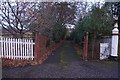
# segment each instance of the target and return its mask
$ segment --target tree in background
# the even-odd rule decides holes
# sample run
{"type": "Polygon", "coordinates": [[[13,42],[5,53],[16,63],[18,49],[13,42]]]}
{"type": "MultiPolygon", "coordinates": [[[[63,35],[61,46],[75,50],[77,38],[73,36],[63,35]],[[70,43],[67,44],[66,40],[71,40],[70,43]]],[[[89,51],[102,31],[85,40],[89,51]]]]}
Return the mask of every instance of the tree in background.
{"type": "Polygon", "coordinates": [[[67,23],[72,24],[74,24],[75,20],[74,21],[76,12],[76,7],[75,3],[65,2],[61,2],[59,3],[55,3],[55,6],[54,6],[56,10],[56,21],[52,32],[53,34],[53,39],[55,42],[59,42],[61,38],[62,39],[63,39],[66,33],[66,29],[65,24],[69,24],[67,23]]]}
{"type": "Polygon", "coordinates": [[[55,10],[53,8],[53,4],[51,3],[39,3],[31,2],[33,3],[27,2],[2,2],[2,5],[0,11],[1,11],[0,18],[1,16],[0,20],[1,19],[0,25],[1,23],[2,28],[6,30],[15,37],[23,37],[23,34],[28,31],[35,32],[39,32],[41,34],[47,34],[48,31],[53,27],[56,20],[55,19],[55,10]]]}
{"type": "Polygon", "coordinates": [[[20,37],[22,38],[24,33],[30,30],[29,29],[29,28],[31,24],[35,19],[33,13],[29,12],[28,9],[33,7],[33,4],[26,3],[20,2],[2,2],[1,4],[0,13],[0,17],[1,21],[0,19],[0,24],[2,27],[2,28],[6,30],[15,37],[20,37]]]}
{"type": "Polygon", "coordinates": [[[108,9],[103,3],[102,7],[99,3],[95,3],[97,4],[92,5],[90,10],[84,17],[79,19],[78,23],[75,28],[75,29],[72,34],[73,40],[78,44],[83,47],[84,35],[85,37],[86,32],[88,32],[89,37],[88,41],[89,39],[89,46],[92,46],[89,48],[92,52],[91,51],[92,57],[93,59],[94,50],[95,52],[95,47],[96,43],[95,42],[103,36],[110,36],[111,34],[113,23],[113,18],[111,13],[108,9]]]}
{"type": "Polygon", "coordinates": [[[115,5],[117,10],[115,14],[118,16],[118,27],[119,25],[118,29],[120,30],[120,2],[117,2],[115,5]]]}
{"type": "Polygon", "coordinates": [[[31,2],[2,2],[2,6],[0,10],[2,14],[0,16],[1,21],[0,23],[2,27],[3,28],[16,37],[20,37],[19,36],[23,37],[23,34],[28,31],[34,32],[39,32],[40,34],[44,34],[51,38],[54,36],[55,38],[53,39],[57,39],[58,36],[62,38],[63,38],[63,35],[65,35],[65,24],[68,23],[74,23],[75,13],[75,5],[72,3],[63,2],[57,3],[48,2],[50,3],[43,2],[41,3],[34,2],[30,3],[31,2]]]}
{"type": "Polygon", "coordinates": [[[77,24],[75,29],[73,33],[75,41],[79,43],[80,44],[82,44],[85,33],[88,32],[89,34],[89,39],[90,41],[88,42],[93,44],[93,50],[94,48],[94,44],[96,39],[102,36],[110,35],[111,34],[112,26],[113,18],[112,20],[112,15],[108,12],[107,11],[104,7],[104,4],[101,8],[99,4],[95,5],[97,4],[93,5],[91,8],[91,11],[87,12],[90,13],[82,19],[79,20],[78,24],[77,24]]]}
{"type": "Polygon", "coordinates": [[[104,6],[105,6],[106,9],[110,12],[111,12],[111,13],[114,19],[115,14],[117,17],[118,15],[118,27],[119,25],[118,29],[120,30],[120,25],[119,27],[120,23],[120,2],[106,2],[104,6]]]}

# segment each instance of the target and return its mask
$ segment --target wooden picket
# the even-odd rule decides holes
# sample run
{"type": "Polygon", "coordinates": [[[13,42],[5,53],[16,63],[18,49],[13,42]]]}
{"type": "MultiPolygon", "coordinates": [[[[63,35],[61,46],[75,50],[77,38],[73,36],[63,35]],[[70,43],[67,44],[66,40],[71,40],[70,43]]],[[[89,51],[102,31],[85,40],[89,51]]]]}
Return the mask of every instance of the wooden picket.
{"type": "Polygon", "coordinates": [[[34,57],[33,48],[34,43],[35,44],[32,39],[20,39],[10,38],[4,37],[0,37],[0,58],[16,59],[28,59],[26,60],[32,59],[32,61],[34,57]]]}

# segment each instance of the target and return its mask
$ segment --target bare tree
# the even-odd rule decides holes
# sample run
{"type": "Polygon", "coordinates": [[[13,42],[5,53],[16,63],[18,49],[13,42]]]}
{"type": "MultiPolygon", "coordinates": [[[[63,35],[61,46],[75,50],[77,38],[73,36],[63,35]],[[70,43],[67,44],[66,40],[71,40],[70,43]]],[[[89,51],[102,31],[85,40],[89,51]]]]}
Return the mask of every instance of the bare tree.
{"type": "Polygon", "coordinates": [[[53,3],[35,3],[36,5],[34,9],[32,9],[32,12],[34,12],[34,15],[35,19],[33,23],[30,28],[31,29],[35,32],[38,32],[42,34],[46,34],[45,33],[50,31],[53,27],[55,23],[56,19],[55,14],[55,10],[53,6],[53,3]]]}
{"type": "Polygon", "coordinates": [[[1,19],[0,23],[2,27],[3,28],[5,29],[13,35],[17,37],[19,35],[21,37],[23,37],[23,34],[28,31],[37,32],[42,33],[40,34],[45,34],[52,35],[50,34],[53,30],[54,26],[58,25],[58,23],[63,26],[64,26],[65,23],[72,23],[74,22],[75,14],[75,7],[73,3],[69,3],[65,2],[61,3],[55,3],[51,2],[47,3],[43,2],[44,3],[30,2],[32,3],[28,2],[12,2],[14,3],[10,2],[3,2],[0,11],[1,15],[0,13],[1,18],[0,19],[1,19]]]}
{"type": "Polygon", "coordinates": [[[24,33],[29,30],[29,26],[31,25],[32,21],[34,21],[34,16],[32,12],[28,10],[30,9],[35,5],[33,4],[26,3],[20,2],[2,2],[0,10],[0,18],[1,16],[0,20],[1,18],[0,24],[2,27],[2,28],[6,30],[10,33],[16,37],[20,37],[22,38],[24,33]]]}

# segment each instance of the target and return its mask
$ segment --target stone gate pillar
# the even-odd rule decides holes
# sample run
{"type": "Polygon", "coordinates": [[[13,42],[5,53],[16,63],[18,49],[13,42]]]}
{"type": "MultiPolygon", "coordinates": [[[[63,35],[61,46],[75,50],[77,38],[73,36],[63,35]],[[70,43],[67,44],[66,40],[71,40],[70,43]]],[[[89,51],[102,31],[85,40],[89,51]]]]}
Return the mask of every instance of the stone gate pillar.
{"type": "Polygon", "coordinates": [[[116,22],[112,31],[112,40],[111,53],[110,58],[114,60],[117,60],[118,56],[118,44],[119,36],[118,38],[119,32],[118,27],[118,23],[116,22]]]}

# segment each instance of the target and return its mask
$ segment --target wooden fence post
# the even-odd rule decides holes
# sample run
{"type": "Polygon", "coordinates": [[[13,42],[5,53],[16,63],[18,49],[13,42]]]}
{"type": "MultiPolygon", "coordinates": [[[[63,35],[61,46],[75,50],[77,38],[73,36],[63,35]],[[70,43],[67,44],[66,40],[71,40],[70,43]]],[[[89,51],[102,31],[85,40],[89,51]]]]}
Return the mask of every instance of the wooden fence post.
{"type": "Polygon", "coordinates": [[[88,32],[87,32],[84,39],[84,59],[87,60],[88,58],[88,32]]]}
{"type": "Polygon", "coordinates": [[[86,49],[85,44],[85,35],[84,37],[83,48],[83,61],[85,58],[85,49],[86,51],[85,47],[86,49]]]}

